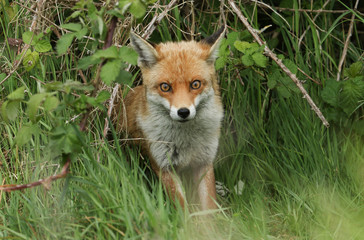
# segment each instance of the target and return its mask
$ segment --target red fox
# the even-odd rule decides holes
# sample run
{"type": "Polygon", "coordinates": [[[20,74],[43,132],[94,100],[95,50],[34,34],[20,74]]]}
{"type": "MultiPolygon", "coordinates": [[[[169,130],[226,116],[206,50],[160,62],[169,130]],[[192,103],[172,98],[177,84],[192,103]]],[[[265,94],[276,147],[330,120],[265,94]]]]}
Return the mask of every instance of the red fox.
{"type": "Polygon", "coordinates": [[[200,205],[203,210],[216,208],[216,195],[213,165],[218,146],[223,110],[214,64],[217,57],[220,43],[223,38],[225,28],[222,28],[211,36],[199,42],[193,41],[171,42],[163,43],[153,46],[134,33],[129,34],[132,46],[139,54],[138,65],[142,71],[143,84],[130,90],[124,101],[124,108],[118,110],[123,113],[118,122],[118,126],[132,138],[136,144],[140,144],[149,157],[152,168],[160,178],[168,194],[173,200],[177,199],[183,208],[187,202],[180,178],[187,175],[191,180],[193,186],[198,194],[200,205]]]}

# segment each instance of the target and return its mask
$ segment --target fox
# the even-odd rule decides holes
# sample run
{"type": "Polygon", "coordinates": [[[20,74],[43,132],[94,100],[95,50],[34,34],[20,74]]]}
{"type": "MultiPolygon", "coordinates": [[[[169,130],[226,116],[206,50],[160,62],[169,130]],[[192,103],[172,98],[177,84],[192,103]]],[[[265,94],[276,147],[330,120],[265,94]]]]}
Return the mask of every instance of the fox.
{"type": "Polygon", "coordinates": [[[197,196],[198,205],[202,210],[217,209],[214,169],[213,165],[218,149],[221,126],[223,115],[223,108],[217,76],[214,64],[217,58],[219,48],[225,32],[225,27],[221,27],[217,32],[200,41],[193,41],[167,42],[156,45],[150,43],[134,33],[130,32],[130,39],[131,45],[138,54],[138,65],[141,71],[142,84],[134,88],[130,89],[123,101],[117,122],[117,127],[131,139],[135,145],[139,145],[150,161],[151,168],[158,175],[167,194],[172,201],[178,202],[184,209],[188,204],[181,179],[188,177],[197,196]]]}

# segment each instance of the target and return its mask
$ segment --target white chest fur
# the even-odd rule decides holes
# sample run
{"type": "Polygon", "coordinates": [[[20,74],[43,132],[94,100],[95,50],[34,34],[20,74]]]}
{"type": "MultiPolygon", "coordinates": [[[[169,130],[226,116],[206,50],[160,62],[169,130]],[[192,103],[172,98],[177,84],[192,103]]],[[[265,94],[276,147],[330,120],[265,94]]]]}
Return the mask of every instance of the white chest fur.
{"type": "Polygon", "coordinates": [[[151,154],[158,165],[162,169],[170,168],[172,166],[177,170],[181,170],[186,167],[193,165],[209,164],[213,162],[217,151],[220,132],[220,127],[223,114],[223,110],[221,104],[216,102],[214,94],[210,94],[200,102],[196,108],[196,114],[195,118],[186,122],[180,122],[172,120],[167,109],[160,103],[148,102],[149,114],[147,117],[138,117],[138,123],[148,141],[151,154]]]}

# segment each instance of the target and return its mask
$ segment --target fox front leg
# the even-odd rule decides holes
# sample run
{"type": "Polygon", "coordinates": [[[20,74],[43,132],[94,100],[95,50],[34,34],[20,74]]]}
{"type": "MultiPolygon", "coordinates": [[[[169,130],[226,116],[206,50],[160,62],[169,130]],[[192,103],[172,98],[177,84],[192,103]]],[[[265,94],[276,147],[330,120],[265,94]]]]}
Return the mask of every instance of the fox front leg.
{"type": "Polygon", "coordinates": [[[197,189],[200,202],[202,210],[215,209],[217,208],[216,201],[216,193],[215,178],[214,173],[213,166],[214,165],[210,164],[209,165],[201,167],[198,168],[194,170],[194,183],[197,184],[197,189]]]}
{"type": "Polygon", "coordinates": [[[186,201],[185,195],[183,192],[181,182],[179,178],[174,172],[161,170],[159,173],[160,174],[162,183],[166,190],[170,198],[174,201],[178,201],[182,207],[183,208],[185,207],[186,201]]]}

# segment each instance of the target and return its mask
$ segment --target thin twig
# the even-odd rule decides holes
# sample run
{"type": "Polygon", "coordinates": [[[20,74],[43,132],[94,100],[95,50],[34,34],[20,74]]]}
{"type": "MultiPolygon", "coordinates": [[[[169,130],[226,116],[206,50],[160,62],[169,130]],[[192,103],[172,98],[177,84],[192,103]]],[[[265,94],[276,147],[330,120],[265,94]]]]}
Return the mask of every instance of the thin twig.
{"type": "Polygon", "coordinates": [[[35,187],[36,186],[43,185],[48,189],[49,189],[49,185],[51,182],[56,180],[62,178],[66,177],[71,162],[71,158],[69,157],[68,157],[66,162],[64,165],[60,174],[54,175],[47,178],[38,180],[38,181],[27,184],[17,185],[10,184],[8,185],[4,185],[0,186],[0,191],[4,191],[9,192],[13,191],[18,190],[35,187]]]}
{"type": "Polygon", "coordinates": [[[220,9],[219,25],[227,26],[225,12],[224,13],[225,4],[225,0],[220,0],[220,6],[219,11],[220,9]]]}
{"type": "Polygon", "coordinates": [[[113,89],[112,96],[111,94],[110,101],[108,111],[107,113],[108,117],[109,118],[105,118],[105,123],[103,133],[103,134],[105,138],[109,130],[109,123],[108,119],[110,119],[115,102],[115,99],[119,91],[120,84],[116,84],[116,85],[113,89]]]}
{"type": "Polygon", "coordinates": [[[323,115],[320,110],[313,101],[302,84],[298,79],[295,74],[292,73],[282,62],[282,60],[277,57],[275,53],[274,53],[267,47],[265,43],[259,36],[256,32],[254,28],[249,24],[248,19],[244,17],[242,13],[239,9],[235,4],[233,0],[228,0],[229,3],[233,10],[248,30],[250,33],[258,43],[260,46],[264,45],[264,51],[266,55],[270,57],[273,61],[275,61],[280,68],[288,75],[300,90],[303,94],[303,98],[306,98],[309,104],[326,127],[329,127],[329,124],[323,115]]]}
{"type": "Polygon", "coordinates": [[[289,28],[290,28],[290,25],[285,18],[280,15],[277,11],[267,4],[260,1],[254,0],[250,0],[250,1],[255,3],[259,5],[259,6],[263,8],[267,8],[274,12],[275,13],[286,23],[289,28]]]}
{"type": "Polygon", "coordinates": [[[298,70],[308,78],[312,81],[319,85],[320,85],[322,84],[318,81],[312,78],[301,69],[302,68],[297,67],[298,70]]]}
{"type": "Polygon", "coordinates": [[[167,14],[168,12],[174,5],[177,1],[178,0],[172,0],[165,8],[161,14],[155,16],[148,25],[145,31],[142,35],[143,38],[145,39],[149,39],[150,36],[154,31],[156,27],[167,14]]]}
{"type": "MultiPolygon", "coordinates": [[[[352,34],[353,27],[355,18],[355,14],[353,12],[351,19],[349,28],[348,33],[344,46],[341,58],[339,62],[337,75],[337,79],[335,80],[339,81],[340,80],[343,64],[345,60],[348,48],[352,34]]],[[[354,7],[354,11],[356,10],[359,3],[359,0],[356,0],[355,6],[354,7]]]]}
{"type": "MultiPolygon", "coordinates": [[[[303,39],[307,32],[309,28],[306,28],[302,35],[300,37],[298,43],[298,48],[299,50],[302,43],[303,39]]],[[[312,22],[314,23],[319,16],[322,12],[318,12],[314,18],[313,18],[312,22]]],[[[327,0],[323,5],[321,8],[321,10],[323,10],[331,0],[327,0]]]]}

